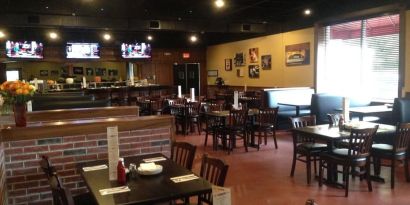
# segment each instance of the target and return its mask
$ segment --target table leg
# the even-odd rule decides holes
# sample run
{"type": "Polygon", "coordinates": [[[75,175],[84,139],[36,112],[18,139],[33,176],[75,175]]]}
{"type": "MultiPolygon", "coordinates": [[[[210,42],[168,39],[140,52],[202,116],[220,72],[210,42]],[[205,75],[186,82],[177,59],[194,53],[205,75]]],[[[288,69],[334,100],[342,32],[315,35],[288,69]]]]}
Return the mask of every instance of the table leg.
{"type": "Polygon", "coordinates": [[[296,115],[297,117],[300,116],[300,106],[295,106],[296,108],[296,115]]]}

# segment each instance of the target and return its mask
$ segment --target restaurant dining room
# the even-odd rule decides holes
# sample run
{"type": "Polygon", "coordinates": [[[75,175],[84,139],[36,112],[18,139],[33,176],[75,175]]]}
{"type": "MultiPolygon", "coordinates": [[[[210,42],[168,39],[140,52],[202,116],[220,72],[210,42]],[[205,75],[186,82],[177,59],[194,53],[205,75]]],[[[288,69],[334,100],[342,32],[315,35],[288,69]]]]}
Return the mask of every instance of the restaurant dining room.
{"type": "Polygon", "coordinates": [[[0,205],[158,205],[167,204],[254,205],[339,205],[345,204],[410,205],[410,0],[304,0],[210,0],[194,1],[102,0],[42,1],[22,0],[1,0],[0,13],[0,205]]]}

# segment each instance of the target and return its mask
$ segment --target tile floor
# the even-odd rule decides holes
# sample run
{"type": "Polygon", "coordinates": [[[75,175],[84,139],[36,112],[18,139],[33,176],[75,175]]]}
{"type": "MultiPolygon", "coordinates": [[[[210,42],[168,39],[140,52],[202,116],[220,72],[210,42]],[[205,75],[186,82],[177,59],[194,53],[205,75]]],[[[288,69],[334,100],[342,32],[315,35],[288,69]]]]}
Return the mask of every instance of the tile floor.
{"type": "Polygon", "coordinates": [[[204,148],[204,134],[198,135],[177,136],[176,141],[185,141],[197,145],[197,151],[194,164],[194,172],[199,173],[202,153],[207,153],[211,156],[220,158],[226,161],[230,165],[225,185],[226,187],[230,187],[232,191],[232,205],[266,205],[270,204],[281,205],[304,205],[306,200],[310,198],[314,199],[318,205],[359,204],[365,204],[372,205],[385,204],[406,205],[410,204],[410,184],[405,181],[403,167],[399,165],[396,174],[396,186],[394,190],[390,190],[390,185],[389,168],[382,167],[382,176],[386,178],[387,183],[383,183],[373,182],[373,192],[368,192],[365,180],[361,181],[357,178],[351,181],[350,188],[349,197],[345,198],[343,189],[324,186],[319,188],[317,181],[313,180],[310,186],[306,184],[305,164],[298,161],[294,178],[289,176],[291,165],[293,148],[290,133],[285,131],[279,131],[277,135],[279,149],[274,149],[273,139],[269,138],[268,145],[261,147],[260,151],[250,148],[248,153],[245,152],[243,147],[238,147],[229,155],[225,152],[221,150],[213,151],[211,146],[213,142],[208,142],[208,146],[204,148]]]}

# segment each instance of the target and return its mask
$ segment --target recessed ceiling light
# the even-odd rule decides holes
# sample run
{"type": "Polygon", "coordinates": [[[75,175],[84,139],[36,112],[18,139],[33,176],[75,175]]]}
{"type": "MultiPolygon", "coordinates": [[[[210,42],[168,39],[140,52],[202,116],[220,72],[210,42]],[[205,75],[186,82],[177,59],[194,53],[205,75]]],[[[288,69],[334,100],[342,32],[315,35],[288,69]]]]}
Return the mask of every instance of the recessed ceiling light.
{"type": "Polygon", "coordinates": [[[104,11],[104,8],[101,8],[100,11],[104,11]]]}
{"type": "Polygon", "coordinates": [[[72,16],[76,16],[76,12],[75,14],[73,11],[72,16]]]}
{"type": "Polygon", "coordinates": [[[55,32],[51,32],[50,31],[49,36],[51,39],[55,39],[58,38],[58,34],[55,32]]]}
{"type": "Polygon", "coordinates": [[[0,31],[0,38],[4,38],[5,37],[5,33],[2,31],[0,31]]]}
{"type": "Polygon", "coordinates": [[[217,8],[221,8],[224,7],[225,3],[224,0],[215,0],[214,3],[217,8]]]}
{"type": "Polygon", "coordinates": [[[312,11],[309,9],[305,9],[304,12],[304,14],[308,16],[311,15],[312,11]]]}
{"type": "Polygon", "coordinates": [[[152,41],[153,40],[153,36],[152,35],[148,35],[147,38],[148,41],[152,41]]]}
{"type": "Polygon", "coordinates": [[[49,9],[49,7],[47,6],[44,8],[49,9]]]}
{"type": "Polygon", "coordinates": [[[111,35],[107,33],[106,32],[103,36],[103,38],[107,41],[111,39],[111,35]]]}
{"type": "Polygon", "coordinates": [[[196,35],[191,35],[189,39],[190,39],[190,41],[194,43],[197,42],[198,39],[196,35]]]}

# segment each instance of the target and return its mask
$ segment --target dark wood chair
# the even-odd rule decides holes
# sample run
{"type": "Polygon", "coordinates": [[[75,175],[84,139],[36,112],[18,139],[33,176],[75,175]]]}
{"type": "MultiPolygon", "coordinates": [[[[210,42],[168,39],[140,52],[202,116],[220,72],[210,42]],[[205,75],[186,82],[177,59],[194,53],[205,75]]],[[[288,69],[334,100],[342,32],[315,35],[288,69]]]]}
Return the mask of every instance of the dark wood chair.
{"type": "Polygon", "coordinates": [[[191,131],[193,131],[195,126],[197,127],[198,133],[200,136],[202,127],[201,128],[200,113],[200,105],[201,105],[199,101],[195,101],[197,102],[187,102],[185,105],[185,107],[187,115],[186,117],[188,122],[187,122],[189,126],[191,131]]]}
{"type": "Polygon", "coordinates": [[[256,119],[256,122],[253,127],[253,135],[255,135],[255,133],[258,133],[258,150],[261,143],[262,133],[263,133],[264,140],[264,144],[267,145],[267,138],[268,134],[272,134],[274,141],[275,146],[276,150],[278,148],[276,136],[277,118],[279,107],[275,107],[277,108],[265,108],[259,109],[259,112],[256,119]]]}
{"type": "Polygon", "coordinates": [[[151,100],[149,98],[143,97],[137,97],[136,105],[139,106],[139,111],[140,116],[147,116],[152,114],[151,105],[151,100]]]}
{"type": "Polygon", "coordinates": [[[174,142],[176,141],[172,142],[171,151],[171,159],[178,164],[190,170],[192,169],[194,159],[196,151],[196,146],[186,142],[174,142]]]}
{"type": "MultiPolygon", "coordinates": [[[[243,140],[243,144],[246,152],[248,152],[248,141],[247,137],[248,131],[247,127],[248,111],[247,109],[237,110],[231,109],[229,115],[228,123],[229,124],[224,127],[223,126],[218,129],[217,132],[216,136],[220,138],[223,144],[227,149],[229,155],[231,150],[236,147],[236,142],[239,138],[239,140],[243,140]]],[[[214,141],[214,147],[217,147],[218,140],[217,137],[214,141]]]]}
{"type": "Polygon", "coordinates": [[[53,204],[56,205],[95,205],[97,204],[91,195],[92,194],[87,194],[89,193],[77,195],[73,197],[69,189],[63,186],[63,185],[60,178],[56,175],[51,175],[49,179],[48,180],[52,193],[53,199],[53,204]]]}
{"type": "MultiPolygon", "coordinates": [[[[294,132],[292,133],[293,139],[293,148],[294,146],[292,166],[290,176],[293,177],[297,160],[306,163],[307,179],[307,183],[310,184],[311,180],[311,162],[314,161],[314,172],[316,176],[316,162],[318,159],[319,153],[327,149],[327,145],[322,143],[318,143],[313,139],[311,137],[307,136],[300,135],[294,132]]],[[[312,116],[307,116],[290,118],[292,126],[292,128],[297,128],[316,125],[316,118],[313,114],[312,116]]]]}
{"type": "MultiPolygon", "coordinates": [[[[223,161],[219,159],[213,158],[208,157],[208,155],[204,154],[202,160],[200,174],[201,178],[202,177],[209,181],[211,183],[218,186],[224,186],[225,181],[227,174],[229,166],[223,161]]],[[[208,204],[212,204],[212,194],[206,194],[198,196],[198,204],[202,204],[204,202],[208,204]]]]}
{"type": "Polygon", "coordinates": [[[202,113],[202,117],[205,124],[203,130],[205,133],[205,140],[204,144],[205,148],[207,146],[208,136],[212,134],[213,140],[215,140],[215,136],[217,129],[221,127],[222,123],[220,118],[210,116],[205,113],[216,111],[221,111],[223,106],[223,104],[209,103],[205,103],[201,105],[200,112],[202,113]]]}
{"type": "Polygon", "coordinates": [[[47,177],[48,178],[49,178],[54,175],[56,175],[56,171],[55,167],[52,166],[50,160],[49,162],[49,158],[47,156],[43,155],[42,157],[41,155],[41,160],[39,162],[41,168],[47,177]]]}
{"type": "Polygon", "coordinates": [[[409,174],[408,165],[408,161],[406,160],[407,152],[410,140],[410,123],[402,123],[397,125],[396,134],[394,140],[393,145],[387,144],[372,144],[371,155],[373,159],[375,175],[380,175],[381,160],[388,160],[391,162],[390,164],[391,174],[390,172],[391,178],[391,188],[394,189],[395,183],[395,169],[397,160],[404,160],[404,166],[406,177],[406,179],[409,174]]]}
{"type": "Polygon", "coordinates": [[[373,140],[378,128],[378,124],[374,128],[356,129],[351,129],[350,134],[348,148],[339,148],[333,149],[330,153],[326,152],[321,153],[320,157],[320,161],[319,182],[319,186],[322,186],[323,182],[323,174],[325,166],[328,168],[328,172],[334,170],[329,170],[338,165],[343,165],[343,174],[345,193],[345,197],[349,196],[348,195],[349,185],[349,174],[357,175],[362,177],[364,175],[367,181],[368,189],[371,193],[372,189],[370,174],[370,151],[372,146],[373,140]],[[357,168],[355,167],[361,168],[357,171],[356,169],[350,170],[351,167],[357,168]]]}
{"type": "Polygon", "coordinates": [[[124,105],[128,104],[127,101],[128,96],[127,92],[127,88],[125,87],[122,87],[118,88],[110,88],[110,95],[111,105],[123,106],[124,105]]]}

